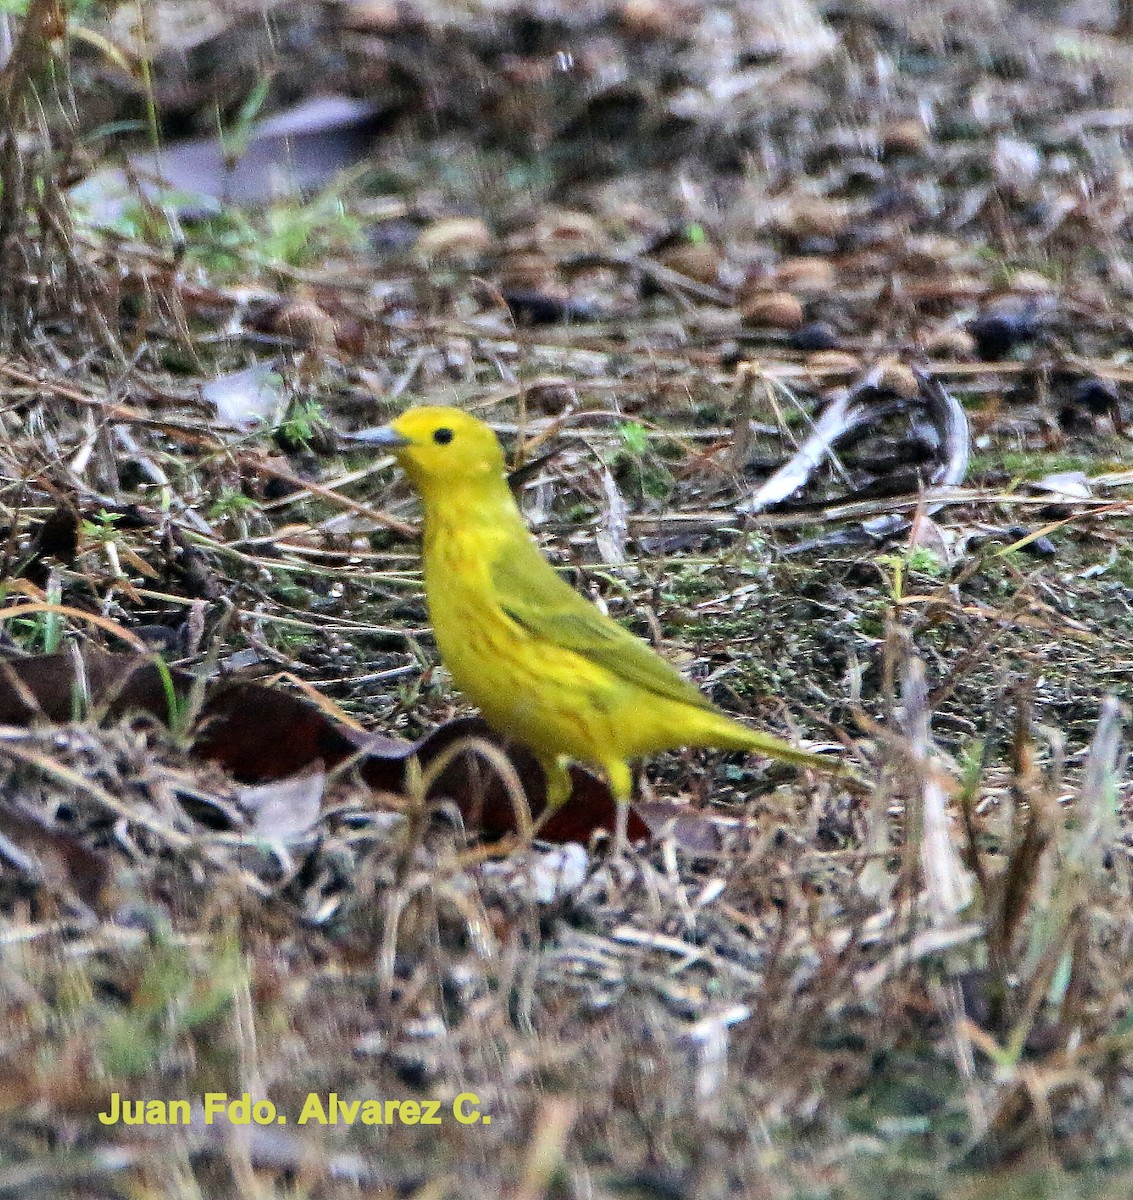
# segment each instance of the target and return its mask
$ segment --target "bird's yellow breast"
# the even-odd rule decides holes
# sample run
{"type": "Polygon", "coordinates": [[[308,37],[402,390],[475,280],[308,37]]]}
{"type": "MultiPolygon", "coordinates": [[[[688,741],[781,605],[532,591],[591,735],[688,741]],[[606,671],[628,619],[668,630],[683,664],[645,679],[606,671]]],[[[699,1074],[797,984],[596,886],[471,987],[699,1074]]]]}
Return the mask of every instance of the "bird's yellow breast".
{"type": "Polygon", "coordinates": [[[700,709],[652,694],[575,652],[530,634],[504,612],[493,588],[490,565],[495,554],[508,552],[506,537],[482,528],[475,537],[448,521],[434,521],[430,528],[424,551],[427,600],[440,654],[456,685],[481,711],[490,726],[528,746],[541,756],[561,756],[596,765],[642,757],[679,744],[711,744],[731,731],[743,737],[743,729],[713,710],[700,709]]]}
{"type": "Polygon", "coordinates": [[[498,545],[490,535],[471,538],[446,523],[432,528],[424,551],[427,600],[440,654],[458,689],[477,705],[490,725],[542,754],[562,755],[588,762],[603,762],[618,746],[617,718],[625,686],[609,672],[577,654],[533,637],[502,610],[490,580],[490,560],[498,545]]]}
{"type": "Polygon", "coordinates": [[[391,446],[425,505],[424,563],[427,599],[440,653],[458,688],[479,707],[490,726],[533,749],[545,769],[551,801],[559,804],[569,796],[570,782],[559,759],[573,759],[602,768],[618,800],[628,800],[633,786],[626,762],[675,746],[707,746],[764,753],[808,765],[823,765],[820,759],[766,734],[748,730],[715,708],[646,645],[609,620],[559,579],[532,541],[505,479],[503,453],[491,428],[468,414],[452,408],[420,407],[409,410],[382,431],[381,444],[391,446]]]}

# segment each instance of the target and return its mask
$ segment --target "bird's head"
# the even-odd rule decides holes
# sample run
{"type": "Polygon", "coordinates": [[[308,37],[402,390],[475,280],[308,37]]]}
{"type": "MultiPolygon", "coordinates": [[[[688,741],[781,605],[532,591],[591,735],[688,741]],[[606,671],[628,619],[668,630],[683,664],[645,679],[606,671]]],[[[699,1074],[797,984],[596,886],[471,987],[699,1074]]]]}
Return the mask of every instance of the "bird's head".
{"type": "Polygon", "coordinates": [[[426,500],[444,491],[503,478],[505,471],[504,454],[495,433],[483,422],[460,409],[435,406],[421,406],[409,409],[393,422],[362,436],[365,441],[389,448],[414,485],[426,500]]]}

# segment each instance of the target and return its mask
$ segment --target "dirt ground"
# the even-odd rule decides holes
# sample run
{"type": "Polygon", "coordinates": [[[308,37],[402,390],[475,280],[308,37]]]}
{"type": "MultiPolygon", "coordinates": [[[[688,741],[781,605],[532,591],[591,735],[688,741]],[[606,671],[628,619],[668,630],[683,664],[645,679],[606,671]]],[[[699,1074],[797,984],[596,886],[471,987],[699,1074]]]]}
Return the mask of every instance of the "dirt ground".
{"type": "Polygon", "coordinates": [[[1124,733],[1133,650],[1133,254],[1133,40],[1105,5],[773,3],[644,0],[87,5],[34,2],[10,17],[0,89],[0,620],[0,1197],[750,1197],[766,1200],[1125,1198],[1133,1192],[1133,835],[1124,733]],[[524,513],[546,554],[576,587],[667,656],[730,714],[851,764],[853,780],[729,754],[675,751],[644,764],[638,784],[641,843],[628,864],[609,860],[607,789],[579,773],[567,821],[530,849],[511,830],[516,789],[538,807],[543,782],[524,755],[476,725],[439,663],[422,595],[416,499],[389,462],[353,436],[421,402],[466,407],[500,432],[524,513]]]}

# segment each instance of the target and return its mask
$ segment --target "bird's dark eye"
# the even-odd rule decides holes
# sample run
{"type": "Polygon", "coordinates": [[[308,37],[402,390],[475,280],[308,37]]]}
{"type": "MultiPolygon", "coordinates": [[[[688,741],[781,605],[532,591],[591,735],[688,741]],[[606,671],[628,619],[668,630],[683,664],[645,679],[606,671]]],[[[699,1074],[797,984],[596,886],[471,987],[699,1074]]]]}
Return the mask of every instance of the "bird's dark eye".
{"type": "Polygon", "coordinates": [[[433,440],[440,445],[447,445],[453,440],[454,434],[452,429],[446,427],[442,427],[435,430],[433,434],[433,440]]]}

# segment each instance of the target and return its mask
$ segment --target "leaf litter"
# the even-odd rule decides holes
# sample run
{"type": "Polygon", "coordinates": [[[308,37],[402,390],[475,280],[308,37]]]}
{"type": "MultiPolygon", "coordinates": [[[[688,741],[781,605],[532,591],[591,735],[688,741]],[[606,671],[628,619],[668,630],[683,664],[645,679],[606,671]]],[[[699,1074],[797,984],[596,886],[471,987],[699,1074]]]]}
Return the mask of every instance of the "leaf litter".
{"type": "MultiPolygon", "coordinates": [[[[1128,1191],[1129,796],[1120,737],[1130,658],[1126,163],[1129,51],[1099,13],[1047,15],[967,2],[945,8],[655,5],[263,5],[254,14],[194,6],[126,37],[120,15],[75,48],[70,77],[85,131],[87,88],[112,82],[98,120],[137,101],[122,64],[147,62],[156,114],[226,158],[263,118],[349,80],[376,141],[371,174],[258,210],[183,208],[145,189],[99,225],[62,199],[69,133],[11,89],[6,125],[25,131],[23,176],[4,175],[21,217],[0,227],[5,387],[0,467],[5,589],[0,742],[0,1192],[197,1194],[307,1185],[314,1193],[761,1196],[950,1195],[1082,1195],[1128,1191]],[[563,847],[506,854],[539,798],[534,768],[467,716],[437,670],[422,602],[412,500],[353,435],[427,399],[470,406],[506,435],[523,499],[544,548],[581,589],[671,654],[730,712],[845,754],[872,783],[863,790],[700,754],[650,764],[638,813],[654,840],[628,873],[602,859],[599,782],[579,771],[563,847]],[[309,1092],[441,1101],[475,1090],[491,1126],[287,1128],[106,1129],[94,1119],[112,1091],[172,1099],[216,1086],[299,1112],[309,1092]],[[126,650],[160,644],[171,665],[126,650]]],[[[49,6],[37,1],[11,79],[52,46],[49,6]]]]}

